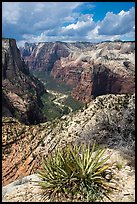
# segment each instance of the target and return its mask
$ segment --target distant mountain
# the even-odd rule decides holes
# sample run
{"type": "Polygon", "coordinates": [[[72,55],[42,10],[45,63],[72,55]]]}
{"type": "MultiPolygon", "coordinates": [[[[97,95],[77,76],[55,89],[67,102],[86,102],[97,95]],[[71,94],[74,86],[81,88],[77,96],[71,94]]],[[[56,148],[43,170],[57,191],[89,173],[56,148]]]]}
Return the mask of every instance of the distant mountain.
{"type": "Polygon", "coordinates": [[[76,99],[83,102],[88,102],[97,96],[109,93],[134,93],[135,89],[135,42],[123,42],[118,40],[114,42],[103,42],[99,43],[81,42],[70,43],[60,42],[43,42],[36,45],[29,56],[22,56],[28,65],[30,69],[38,70],[39,71],[43,71],[47,73],[55,78],[75,86],[75,87],[71,95],[76,99]]]}
{"type": "Polygon", "coordinates": [[[21,56],[26,57],[26,56],[30,56],[33,50],[36,46],[36,44],[34,43],[30,43],[26,42],[24,45],[24,47],[19,47],[19,48],[21,55],[21,56]]]}
{"type": "Polygon", "coordinates": [[[3,38],[2,41],[2,115],[5,116],[9,116],[17,118],[21,122],[25,123],[26,124],[36,124],[42,122],[46,120],[45,116],[42,113],[41,109],[43,105],[39,97],[45,93],[45,89],[43,85],[39,80],[32,76],[31,75],[28,68],[24,62],[25,61],[21,58],[20,53],[16,45],[16,41],[13,39],[7,39],[3,38]]]}

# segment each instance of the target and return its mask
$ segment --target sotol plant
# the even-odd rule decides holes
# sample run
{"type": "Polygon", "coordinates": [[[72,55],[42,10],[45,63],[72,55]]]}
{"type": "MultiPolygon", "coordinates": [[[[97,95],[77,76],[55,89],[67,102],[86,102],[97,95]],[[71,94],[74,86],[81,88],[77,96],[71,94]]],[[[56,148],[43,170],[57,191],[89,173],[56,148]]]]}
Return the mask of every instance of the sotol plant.
{"type": "Polygon", "coordinates": [[[78,145],[68,145],[63,149],[59,149],[54,152],[47,157],[44,161],[43,168],[38,173],[41,179],[42,180],[37,183],[50,194],[50,198],[54,198],[59,195],[62,195],[66,197],[71,194],[72,201],[74,197],[80,196],[80,199],[84,201],[94,201],[102,199],[107,193],[111,189],[107,181],[103,176],[103,172],[111,166],[106,162],[110,156],[104,157],[105,149],[98,147],[94,144],[91,150],[89,144],[87,148],[85,145],[76,146],[78,145]]]}

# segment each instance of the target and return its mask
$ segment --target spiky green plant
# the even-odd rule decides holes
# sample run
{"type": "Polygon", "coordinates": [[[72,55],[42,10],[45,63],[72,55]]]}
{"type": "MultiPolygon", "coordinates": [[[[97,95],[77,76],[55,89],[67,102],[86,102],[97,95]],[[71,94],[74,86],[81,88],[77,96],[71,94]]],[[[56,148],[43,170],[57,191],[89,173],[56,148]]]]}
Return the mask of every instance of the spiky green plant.
{"type": "Polygon", "coordinates": [[[111,166],[106,162],[110,156],[104,157],[103,156],[106,150],[94,144],[91,150],[89,144],[87,148],[85,145],[76,146],[78,145],[69,145],[62,149],[57,150],[51,154],[44,160],[44,164],[42,170],[38,171],[38,174],[42,180],[38,182],[39,185],[46,189],[46,191],[50,193],[55,196],[60,193],[67,195],[71,193],[72,197],[79,195],[86,201],[94,201],[98,200],[102,198],[105,193],[105,196],[107,192],[110,188],[106,180],[103,176],[103,172],[111,166]]]}

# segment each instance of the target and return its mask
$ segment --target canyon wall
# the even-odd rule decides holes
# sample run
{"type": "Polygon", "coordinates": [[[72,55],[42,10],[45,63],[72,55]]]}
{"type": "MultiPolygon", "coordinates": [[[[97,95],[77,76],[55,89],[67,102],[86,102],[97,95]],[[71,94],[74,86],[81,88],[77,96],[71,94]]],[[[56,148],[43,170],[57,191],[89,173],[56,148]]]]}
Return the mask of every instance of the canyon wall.
{"type": "Polygon", "coordinates": [[[45,89],[43,85],[39,80],[32,76],[31,75],[28,68],[24,62],[25,61],[21,58],[20,53],[16,45],[16,41],[13,39],[2,39],[2,115],[4,116],[8,116],[17,118],[22,122],[26,124],[36,124],[38,123],[46,120],[46,118],[43,114],[41,110],[43,106],[41,99],[40,100],[41,95],[45,93],[45,89]]]}
{"type": "Polygon", "coordinates": [[[48,43],[40,43],[35,47],[30,56],[23,56],[25,61],[28,65],[30,69],[34,69],[40,71],[44,71],[60,81],[63,81],[74,86],[74,89],[71,95],[76,99],[83,102],[88,102],[97,96],[109,93],[115,93],[113,94],[124,93],[134,93],[135,89],[135,42],[104,42],[95,44],[86,42],[86,43],[82,42],[72,43],[54,42],[56,43],[46,42],[48,43]]]}

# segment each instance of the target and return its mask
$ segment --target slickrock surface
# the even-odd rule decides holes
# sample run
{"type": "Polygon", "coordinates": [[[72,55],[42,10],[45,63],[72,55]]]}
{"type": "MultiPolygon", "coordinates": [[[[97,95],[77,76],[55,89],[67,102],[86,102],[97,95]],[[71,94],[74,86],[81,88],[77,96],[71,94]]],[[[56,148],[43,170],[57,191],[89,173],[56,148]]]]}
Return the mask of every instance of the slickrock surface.
{"type": "Polygon", "coordinates": [[[2,192],[3,202],[11,202],[9,201],[16,202],[38,202],[42,201],[42,189],[38,186],[36,182],[35,183],[32,181],[38,181],[40,180],[36,174],[35,174],[28,176],[21,179],[15,181],[8,185],[4,187],[3,186],[2,192]]]}
{"type": "Polygon", "coordinates": [[[43,85],[39,80],[34,77],[30,75],[28,67],[26,65],[20,55],[20,53],[16,45],[16,41],[13,39],[4,39],[6,38],[2,39],[2,115],[5,116],[14,117],[18,119],[26,124],[37,124],[37,123],[46,121],[46,119],[41,110],[43,106],[42,102],[40,98],[45,92],[45,89],[43,85]]]}
{"type": "MultiPolygon", "coordinates": [[[[128,165],[129,159],[133,159],[133,157],[126,155],[124,156],[128,156],[128,159],[126,159],[122,156],[120,151],[107,148],[106,153],[106,155],[111,154],[111,158],[108,162],[112,163],[112,166],[108,173],[112,175],[112,179],[110,181],[112,186],[116,188],[116,190],[113,190],[109,195],[109,200],[108,198],[104,196],[104,198],[102,202],[131,202],[135,202],[135,174],[134,165],[128,165]],[[122,169],[118,169],[118,164],[123,166],[120,168],[122,169]]],[[[35,181],[39,181],[40,179],[37,174],[32,174],[32,175],[21,178],[20,179],[15,181],[4,187],[3,186],[2,193],[2,198],[3,202],[52,202],[52,201],[44,189],[37,185],[37,182],[33,182],[35,181]]],[[[68,199],[65,199],[61,198],[61,200],[55,200],[58,201],[72,201],[68,199]]],[[[81,201],[79,200],[72,200],[75,201],[81,201]]]]}
{"type": "MultiPolygon", "coordinates": [[[[43,157],[53,151],[57,148],[62,147],[69,143],[89,143],[93,144],[93,141],[96,140],[98,144],[102,145],[108,148],[109,151],[112,151],[113,155],[111,159],[115,161],[114,170],[116,174],[119,178],[117,183],[121,186],[123,194],[119,192],[113,195],[112,198],[122,202],[127,200],[132,201],[134,200],[134,164],[135,132],[135,95],[116,95],[110,94],[108,95],[100,96],[91,102],[83,109],[69,115],[63,116],[60,120],[58,119],[52,122],[41,123],[38,125],[25,126],[16,120],[11,118],[3,118],[2,135],[2,147],[3,151],[2,158],[2,167],[3,187],[16,180],[31,174],[36,174],[38,169],[40,169],[43,161],[43,157]],[[117,168],[122,165],[122,167],[119,172],[117,168]]],[[[4,199],[8,199],[6,196],[4,199]]]]}

